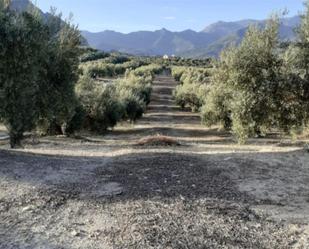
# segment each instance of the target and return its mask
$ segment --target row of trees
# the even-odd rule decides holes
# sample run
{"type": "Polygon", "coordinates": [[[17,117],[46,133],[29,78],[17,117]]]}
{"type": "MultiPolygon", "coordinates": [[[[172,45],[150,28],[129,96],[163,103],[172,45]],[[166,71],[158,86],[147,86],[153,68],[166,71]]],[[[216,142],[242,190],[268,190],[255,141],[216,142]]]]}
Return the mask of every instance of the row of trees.
{"type": "Polygon", "coordinates": [[[212,70],[208,68],[190,67],[172,67],[172,75],[175,79],[175,80],[181,82],[176,88],[173,94],[176,104],[180,106],[181,108],[190,107],[193,112],[199,111],[201,107],[205,104],[205,94],[207,91],[207,86],[209,82],[209,77],[212,70]]]}
{"type": "Polygon", "coordinates": [[[9,9],[9,1],[0,1],[0,109],[0,121],[7,127],[10,137],[11,147],[19,146],[24,133],[33,129],[41,123],[56,124],[63,127],[73,118],[77,101],[74,91],[75,83],[78,77],[80,34],[76,26],[72,25],[69,21],[63,22],[60,15],[53,13],[47,21],[43,20],[41,16],[33,11],[20,13],[14,12],[9,9]]]}
{"type": "Polygon", "coordinates": [[[119,121],[124,120],[133,122],[142,116],[145,111],[150,99],[152,88],[152,82],[156,73],[162,72],[162,66],[150,65],[138,68],[134,70],[127,70],[125,74],[124,78],[118,80],[103,84],[99,81],[97,81],[86,74],[81,77],[76,87],[76,91],[80,105],[81,106],[67,129],[71,132],[81,129],[84,129],[100,133],[104,132],[109,128],[114,127],[119,121]]]}
{"type": "Polygon", "coordinates": [[[206,99],[206,103],[202,110],[202,116],[205,123],[209,125],[219,122],[223,123],[225,128],[230,129],[241,143],[251,136],[260,136],[272,129],[277,129],[288,132],[306,127],[308,123],[309,103],[309,62],[308,57],[309,49],[309,4],[306,13],[302,18],[302,23],[297,32],[298,38],[296,42],[292,43],[286,48],[281,48],[278,33],[280,22],[278,17],[271,18],[263,29],[254,26],[249,29],[243,41],[238,47],[230,48],[223,52],[214,69],[211,83],[206,99]]]}
{"type": "Polygon", "coordinates": [[[133,122],[143,114],[146,106],[149,102],[152,89],[151,84],[156,73],[160,73],[163,68],[157,65],[141,66],[148,63],[138,59],[134,59],[118,54],[101,53],[93,50],[86,51],[80,45],[81,38],[77,27],[68,22],[62,21],[61,16],[54,13],[46,20],[33,11],[20,13],[11,11],[4,2],[0,0],[0,104],[0,120],[8,129],[12,148],[20,146],[24,133],[28,131],[38,130],[43,134],[60,134],[69,135],[80,129],[85,129],[97,132],[102,132],[116,125],[120,120],[129,120],[133,122]],[[125,76],[121,79],[104,83],[96,80],[96,76],[114,76],[120,74],[125,76]],[[80,64],[80,60],[85,62],[80,64]]]}
{"type": "Polygon", "coordinates": [[[260,136],[273,129],[280,130],[286,132],[299,131],[308,126],[309,116],[309,0],[306,5],[306,10],[302,18],[301,24],[297,30],[297,37],[296,41],[283,46],[279,38],[280,17],[276,16],[271,17],[265,27],[251,26],[239,46],[229,48],[223,51],[219,59],[213,62],[213,67],[208,78],[198,69],[174,69],[174,78],[180,80],[181,84],[177,89],[175,94],[176,100],[180,106],[188,105],[201,112],[203,122],[207,125],[221,124],[235,135],[239,142],[245,142],[249,137],[260,136]],[[190,75],[187,81],[183,75],[190,75]],[[192,100],[199,105],[192,104],[192,100]]]}
{"type": "Polygon", "coordinates": [[[80,67],[81,73],[85,75],[88,75],[93,78],[102,77],[110,77],[123,76],[125,73],[127,69],[135,69],[142,66],[148,64],[143,61],[138,59],[127,60],[123,61],[124,59],[119,57],[109,56],[108,58],[90,61],[81,64],[80,67]],[[119,59],[122,59],[120,64],[119,59]]]}

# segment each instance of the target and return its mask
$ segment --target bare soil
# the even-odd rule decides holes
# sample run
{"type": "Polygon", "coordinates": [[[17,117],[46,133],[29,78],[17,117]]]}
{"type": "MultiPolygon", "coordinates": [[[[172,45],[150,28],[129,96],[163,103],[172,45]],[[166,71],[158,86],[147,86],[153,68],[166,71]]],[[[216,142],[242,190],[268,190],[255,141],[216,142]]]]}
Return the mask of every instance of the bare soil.
{"type": "Polygon", "coordinates": [[[0,249],[52,249],[159,248],[309,248],[309,153],[304,147],[306,141],[294,141],[276,134],[270,134],[267,138],[252,139],[246,145],[238,146],[230,135],[215,128],[206,128],[201,125],[199,116],[186,110],[181,110],[173,104],[172,92],[177,83],[169,77],[161,76],[156,79],[151,103],[145,116],[134,125],[122,124],[104,136],[97,136],[85,134],[79,139],[59,137],[29,138],[25,141],[23,150],[10,150],[6,138],[5,130],[0,128],[0,135],[3,139],[0,145],[0,249]],[[166,146],[160,143],[138,146],[139,141],[156,135],[170,137],[181,146],[166,146]]]}

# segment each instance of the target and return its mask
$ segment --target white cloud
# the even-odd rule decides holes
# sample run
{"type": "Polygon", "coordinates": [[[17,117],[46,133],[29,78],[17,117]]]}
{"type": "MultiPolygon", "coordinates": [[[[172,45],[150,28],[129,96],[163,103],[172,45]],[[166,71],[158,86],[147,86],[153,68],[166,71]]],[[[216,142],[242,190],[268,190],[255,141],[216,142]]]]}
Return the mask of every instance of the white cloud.
{"type": "Polygon", "coordinates": [[[167,17],[163,17],[163,19],[168,20],[174,20],[177,18],[174,16],[165,16],[167,17]]]}

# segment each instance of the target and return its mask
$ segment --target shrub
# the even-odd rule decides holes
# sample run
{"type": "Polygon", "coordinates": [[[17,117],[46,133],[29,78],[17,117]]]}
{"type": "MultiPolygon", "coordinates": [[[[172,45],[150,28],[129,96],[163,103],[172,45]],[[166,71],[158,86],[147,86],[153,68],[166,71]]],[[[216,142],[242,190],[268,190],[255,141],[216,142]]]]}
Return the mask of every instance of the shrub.
{"type": "Polygon", "coordinates": [[[195,112],[199,111],[201,107],[204,103],[209,81],[209,73],[208,69],[198,68],[187,68],[179,67],[172,70],[172,73],[177,80],[179,77],[180,84],[176,88],[173,94],[176,104],[183,108],[187,106],[191,108],[195,112]]]}
{"type": "Polygon", "coordinates": [[[94,61],[89,61],[81,64],[79,68],[83,75],[86,74],[93,78],[102,77],[115,77],[119,75],[124,75],[127,69],[133,70],[144,65],[143,61],[137,59],[133,60],[129,60],[129,58],[120,56],[116,57],[109,57],[105,59],[96,60],[94,61]]]}
{"type": "Polygon", "coordinates": [[[92,50],[92,52],[84,54],[81,56],[80,61],[83,62],[94,61],[100,59],[106,58],[110,56],[110,54],[108,53],[95,51],[94,53],[92,50]]]}
{"type": "Polygon", "coordinates": [[[182,84],[184,85],[179,85],[177,86],[173,95],[176,103],[178,105],[183,109],[187,106],[190,107],[193,112],[198,112],[203,104],[206,91],[207,91],[206,86],[202,84],[182,84]]]}
{"type": "Polygon", "coordinates": [[[176,81],[180,81],[181,78],[183,74],[186,70],[186,67],[172,67],[172,75],[176,81]]]}
{"type": "Polygon", "coordinates": [[[77,105],[74,111],[74,115],[71,120],[70,120],[66,129],[66,132],[69,134],[73,134],[77,131],[80,131],[83,127],[87,114],[86,110],[84,108],[80,103],[79,105],[77,105]]]}
{"type": "Polygon", "coordinates": [[[119,93],[118,91],[119,97],[119,99],[124,108],[125,112],[124,113],[123,119],[128,120],[132,121],[130,122],[135,122],[138,118],[142,117],[143,114],[145,110],[145,104],[142,99],[141,100],[138,96],[134,95],[133,91],[120,91],[119,93]]]}
{"type": "Polygon", "coordinates": [[[123,107],[115,95],[115,87],[111,85],[106,85],[102,87],[101,93],[97,96],[97,100],[94,106],[95,107],[92,111],[88,121],[89,121],[90,126],[93,131],[103,132],[109,128],[113,128],[117,123],[119,121],[124,117],[124,111],[123,107]]]}
{"type": "Polygon", "coordinates": [[[156,65],[150,65],[148,66],[144,66],[134,70],[127,70],[124,78],[111,83],[103,84],[100,82],[96,81],[88,74],[84,74],[80,79],[76,87],[76,94],[81,105],[80,109],[75,111],[76,115],[72,119],[71,123],[72,125],[68,127],[69,130],[78,128],[81,122],[84,128],[99,132],[103,132],[110,128],[114,127],[119,120],[130,120],[132,123],[142,116],[146,108],[146,106],[150,101],[150,97],[152,88],[151,84],[154,77],[154,74],[160,72],[162,68],[156,65]],[[83,122],[80,120],[84,118],[83,122]]]}
{"type": "Polygon", "coordinates": [[[210,84],[209,87],[209,91],[205,97],[205,102],[201,109],[201,113],[202,123],[208,126],[215,125],[219,123],[227,130],[230,130],[232,123],[230,114],[230,105],[229,101],[231,97],[231,92],[226,88],[219,84],[210,84]]]}
{"type": "Polygon", "coordinates": [[[86,113],[84,123],[84,128],[94,131],[102,133],[109,128],[113,128],[124,116],[124,109],[117,96],[115,92],[116,89],[114,85],[110,84],[101,85],[96,82],[88,76],[83,76],[79,81],[76,88],[76,92],[80,102],[82,106],[86,113]]]}
{"type": "Polygon", "coordinates": [[[280,86],[282,83],[280,60],[277,52],[278,44],[278,32],[279,20],[276,18],[268,21],[267,26],[263,29],[253,26],[249,28],[243,41],[237,48],[231,48],[222,53],[218,62],[214,67],[211,80],[210,89],[206,97],[205,105],[202,110],[203,121],[207,124],[212,124],[218,122],[222,123],[227,128],[231,128],[239,142],[244,142],[248,137],[261,134],[264,130],[278,125],[277,118],[281,108],[277,103],[280,86]]]}
{"type": "Polygon", "coordinates": [[[120,81],[120,87],[126,90],[126,91],[130,91],[136,96],[140,99],[146,104],[149,104],[152,90],[152,85],[151,87],[152,82],[151,77],[147,76],[141,77],[143,76],[136,76],[133,74],[128,74],[124,79],[120,81]]]}

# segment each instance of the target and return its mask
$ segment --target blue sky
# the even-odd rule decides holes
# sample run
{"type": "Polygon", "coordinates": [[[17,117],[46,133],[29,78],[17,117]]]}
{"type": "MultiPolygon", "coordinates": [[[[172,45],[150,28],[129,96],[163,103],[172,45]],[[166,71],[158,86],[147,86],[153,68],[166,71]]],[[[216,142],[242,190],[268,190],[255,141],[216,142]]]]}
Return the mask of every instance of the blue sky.
{"type": "Polygon", "coordinates": [[[37,6],[45,12],[49,10],[50,6],[54,6],[66,16],[68,16],[70,12],[74,14],[74,22],[79,25],[80,29],[92,31],[102,31],[108,29],[127,33],[132,31],[145,30],[155,30],[163,28],[163,27],[173,31],[179,31],[187,29],[191,29],[199,31],[203,29],[208,25],[219,20],[226,21],[233,21],[243,19],[264,19],[272,12],[286,9],[290,10],[288,16],[292,16],[298,14],[303,8],[303,0],[34,0],[37,6]]]}

